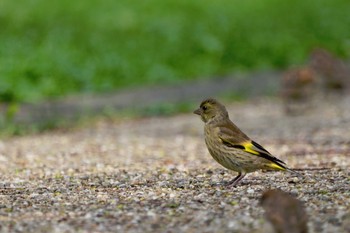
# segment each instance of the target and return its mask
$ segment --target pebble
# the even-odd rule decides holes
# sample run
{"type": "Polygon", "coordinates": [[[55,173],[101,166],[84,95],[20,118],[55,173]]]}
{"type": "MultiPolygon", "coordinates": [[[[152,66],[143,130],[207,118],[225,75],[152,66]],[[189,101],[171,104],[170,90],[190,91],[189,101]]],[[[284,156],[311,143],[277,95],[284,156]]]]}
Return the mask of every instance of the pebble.
{"type": "Polygon", "coordinates": [[[255,192],[254,189],[249,188],[247,191],[247,193],[252,194],[255,192]]]}

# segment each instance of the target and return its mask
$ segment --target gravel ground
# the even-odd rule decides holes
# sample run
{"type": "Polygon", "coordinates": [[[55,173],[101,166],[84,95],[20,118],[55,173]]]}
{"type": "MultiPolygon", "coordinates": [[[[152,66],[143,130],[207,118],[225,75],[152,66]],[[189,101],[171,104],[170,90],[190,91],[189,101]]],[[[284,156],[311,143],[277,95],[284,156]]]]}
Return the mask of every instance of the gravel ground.
{"type": "Polygon", "coordinates": [[[302,116],[287,117],[282,113],[280,103],[276,100],[262,100],[231,104],[228,109],[234,122],[272,153],[303,174],[302,178],[283,172],[257,172],[249,174],[238,187],[227,187],[217,183],[232,179],[236,174],[217,165],[207,152],[203,137],[203,124],[198,117],[190,113],[172,117],[162,118],[103,120],[87,127],[67,132],[50,132],[38,135],[16,137],[0,141],[0,232],[248,232],[272,232],[272,227],[264,217],[264,211],[258,201],[265,190],[278,188],[288,192],[304,202],[309,218],[309,232],[350,232],[350,159],[350,98],[322,103],[302,116]]]}

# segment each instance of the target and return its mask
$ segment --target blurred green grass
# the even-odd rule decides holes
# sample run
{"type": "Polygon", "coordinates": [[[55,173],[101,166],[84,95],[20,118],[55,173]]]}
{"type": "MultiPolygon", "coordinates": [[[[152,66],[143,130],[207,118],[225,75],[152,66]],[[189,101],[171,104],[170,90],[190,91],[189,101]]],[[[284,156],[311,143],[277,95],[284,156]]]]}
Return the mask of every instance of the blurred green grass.
{"type": "Polygon", "coordinates": [[[188,0],[151,0],[139,1],[127,0],[111,1],[83,0],[72,1],[66,0],[56,1],[32,0],[1,0],[0,8],[0,102],[35,102],[75,93],[104,93],[132,86],[172,83],[180,82],[187,79],[206,78],[228,74],[237,71],[246,71],[252,69],[280,68],[303,62],[313,47],[324,47],[343,57],[350,57],[350,2],[346,0],[303,0],[289,1],[267,0],[262,1],[254,0],[245,1],[231,0],[188,0]]]}

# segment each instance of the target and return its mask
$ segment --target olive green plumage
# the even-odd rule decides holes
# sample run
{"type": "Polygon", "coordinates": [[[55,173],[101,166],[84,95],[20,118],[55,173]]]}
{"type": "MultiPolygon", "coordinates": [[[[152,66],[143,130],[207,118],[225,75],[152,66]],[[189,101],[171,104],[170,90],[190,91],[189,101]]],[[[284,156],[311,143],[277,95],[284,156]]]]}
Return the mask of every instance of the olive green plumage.
{"type": "Polygon", "coordinates": [[[205,136],[205,142],[210,153],[217,162],[228,169],[238,172],[238,176],[228,183],[234,186],[242,180],[246,174],[260,169],[277,170],[286,170],[295,172],[286,167],[284,162],[273,156],[259,144],[253,141],[236,126],[229,118],[229,116],[225,106],[214,99],[205,99],[200,105],[200,107],[193,112],[200,116],[202,120],[205,124],[204,128],[205,136]]]}

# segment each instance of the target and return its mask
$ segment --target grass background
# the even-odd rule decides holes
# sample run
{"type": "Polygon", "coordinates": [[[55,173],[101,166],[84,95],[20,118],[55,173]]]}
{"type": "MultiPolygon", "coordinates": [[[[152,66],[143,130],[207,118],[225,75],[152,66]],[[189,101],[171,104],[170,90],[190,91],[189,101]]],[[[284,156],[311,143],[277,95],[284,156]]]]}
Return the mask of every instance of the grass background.
{"type": "Polygon", "coordinates": [[[0,5],[0,102],[36,102],[76,93],[102,93],[114,91],[125,87],[165,83],[170,84],[190,79],[207,78],[254,69],[282,68],[303,62],[313,47],[324,47],[344,58],[350,57],[350,2],[346,0],[300,0],[290,1],[268,0],[261,1],[257,0],[240,1],[236,0],[166,0],[147,0],[143,1],[127,0],[112,1],[82,0],[73,1],[67,0],[55,1],[33,0],[1,0],[0,5]]]}

